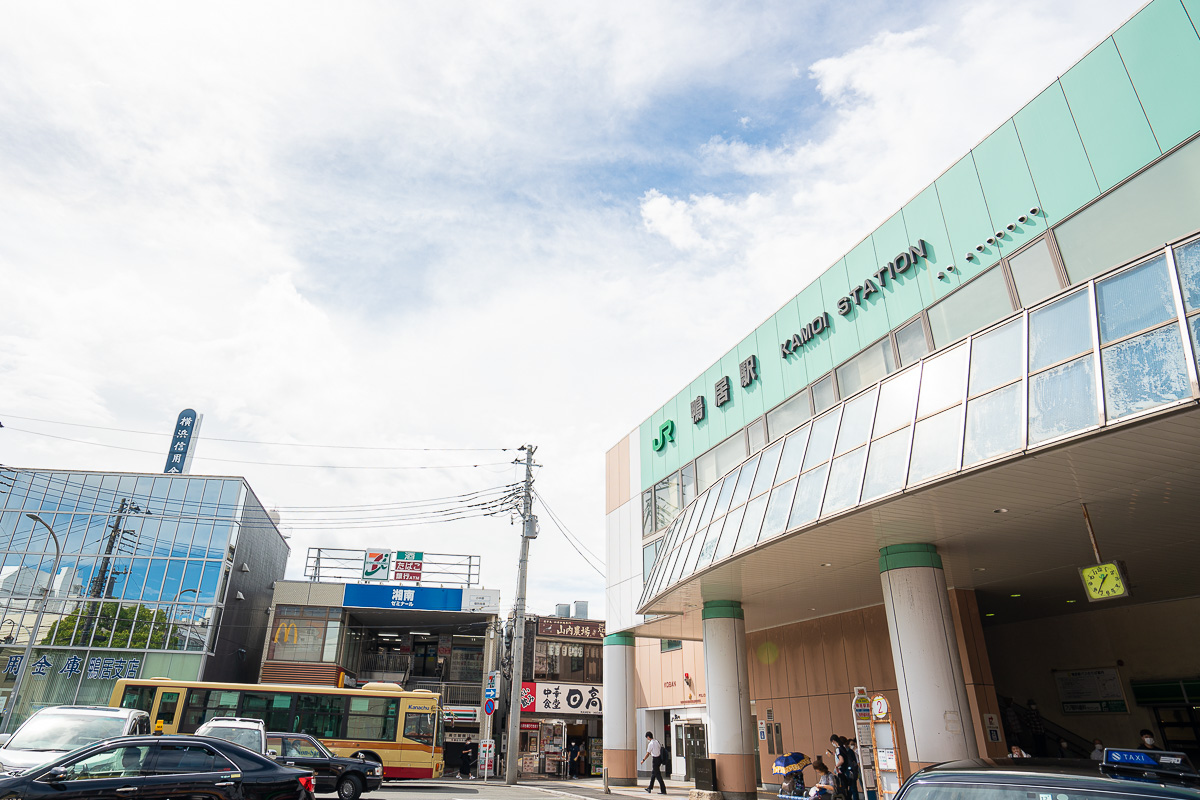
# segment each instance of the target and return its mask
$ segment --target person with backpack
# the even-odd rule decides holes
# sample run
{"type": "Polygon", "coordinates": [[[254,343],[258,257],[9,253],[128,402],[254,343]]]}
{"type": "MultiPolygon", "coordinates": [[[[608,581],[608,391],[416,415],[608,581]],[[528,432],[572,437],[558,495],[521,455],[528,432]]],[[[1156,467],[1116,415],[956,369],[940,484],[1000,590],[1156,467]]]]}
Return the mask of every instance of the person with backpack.
{"type": "Polygon", "coordinates": [[[849,800],[859,800],[856,769],[857,758],[848,746],[848,740],[833,733],[830,737],[831,749],[826,752],[834,758],[837,783],[841,794],[849,800]]]}
{"type": "Polygon", "coordinates": [[[652,771],[649,785],[646,789],[646,793],[652,793],[655,780],[660,784],[661,794],[666,795],[665,783],[661,772],[663,745],[653,736],[652,732],[647,731],[645,735],[647,742],[646,751],[639,764],[644,763],[647,757],[651,757],[652,765],[652,771]]]}

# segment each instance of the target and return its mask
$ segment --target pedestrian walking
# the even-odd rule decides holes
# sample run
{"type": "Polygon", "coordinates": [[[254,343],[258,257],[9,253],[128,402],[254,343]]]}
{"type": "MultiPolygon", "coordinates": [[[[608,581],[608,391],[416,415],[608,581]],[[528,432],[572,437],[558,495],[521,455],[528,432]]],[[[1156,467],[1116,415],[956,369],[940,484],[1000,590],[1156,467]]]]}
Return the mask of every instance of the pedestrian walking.
{"type": "Polygon", "coordinates": [[[645,735],[647,742],[646,752],[639,763],[644,763],[647,757],[651,758],[651,765],[652,769],[649,786],[645,789],[647,793],[652,793],[655,780],[659,783],[661,794],[666,795],[665,783],[661,772],[663,745],[648,731],[645,735]]]}
{"type": "Polygon", "coordinates": [[[472,766],[475,759],[473,744],[467,743],[462,751],[457,779],[464,779],[462,778],[474,779],[474,775],[472,770],[472,766]]]}

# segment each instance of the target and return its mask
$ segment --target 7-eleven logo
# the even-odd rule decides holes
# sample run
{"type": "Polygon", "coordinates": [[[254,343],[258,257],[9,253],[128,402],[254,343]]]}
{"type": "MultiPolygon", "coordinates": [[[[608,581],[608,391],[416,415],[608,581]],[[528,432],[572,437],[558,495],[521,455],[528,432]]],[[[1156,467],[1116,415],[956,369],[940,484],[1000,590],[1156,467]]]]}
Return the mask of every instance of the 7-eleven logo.
{"type": "Polygon", "coordinates": [[[388,578],[388,570],[391,556],[390,552],[367,552],[364,558],[363,579],[369,579],[384,580],[388,578]]]}

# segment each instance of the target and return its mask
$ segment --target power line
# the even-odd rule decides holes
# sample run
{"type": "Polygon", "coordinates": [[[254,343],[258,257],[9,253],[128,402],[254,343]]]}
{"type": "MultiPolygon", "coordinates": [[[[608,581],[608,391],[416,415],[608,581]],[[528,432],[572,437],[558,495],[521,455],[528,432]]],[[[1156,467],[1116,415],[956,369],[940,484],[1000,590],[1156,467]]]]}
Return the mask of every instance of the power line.
{"type": "MultiPolygon", "coordinates": [[[[401,447],[381,446],[367,446],[268,441],[217,437],[202,435],[201,440],[269,446],[283,446],[313,448],[407,452],[486,452],[493,451],[506,452],[514,448],[504,447],[462,448],[401,447]]],[[[17,415],[0,412],[0,417],[20,419],[50,424],[170,438],[173,434],[169,433],[93,425],[17,415]]]]}
{"type": "Polygon", "coordinates": [[[540,494],[535,489],[534,493],[538,500],[543,506],[551,517],[555,524],[561,528],[565,535],[569,535],[575,539],[600,565],[604,566],[604,560],[597,555],[586,546],[581,538],[573,534],[561,519],[548,504],[540,494]]]}
{"type": "MultiPolygon", "coordinates": [[[[572,547],[588,566],[603,578],[605,573],[588,559],[588,558],[580,548],[567,533],[555,517],[552,512],[549,515],[552,522],[560,532],[571,547],[572,547]]],[[[542,504],[549,512],[549,508],[545,506],[544,500],[542,504]]],[[[538,497],[539,501],[542,498],[538,497]]]]}
{"type": "MultiPolygon", "coordinates": [[[[507,467],[511,466],[510,462],[496,462],[471,464],[390,466],[372,466],[309,464],[232,459],[195,455],[193,460],[204,460],[218,462],[251,465],[329,469],[374,470],[429,470],[475,468],[499,466],[507,467]]],[[[75,443],[154,455],[160,456],[165,454],[155,451],[77,439],[8,426],[3,429],[75,443]]]]}

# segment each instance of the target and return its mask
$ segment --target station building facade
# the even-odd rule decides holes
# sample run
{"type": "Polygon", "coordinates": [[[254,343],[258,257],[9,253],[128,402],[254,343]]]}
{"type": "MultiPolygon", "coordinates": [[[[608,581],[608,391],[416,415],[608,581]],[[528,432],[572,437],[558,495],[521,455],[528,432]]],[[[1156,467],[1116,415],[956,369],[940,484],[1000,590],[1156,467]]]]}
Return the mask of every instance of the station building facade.
{"type": "Polygon", "coordinates": [[[273,582],[283,577],[289,550],[275,523],[242,477],[12,469],[0,469],[0,638],[0,690],[9,731],[38,707],[62,704],[107,704],[116,681],[124,676],[254,682],[266,634],[273,582]],[[54,531],[61,549],[57,556],[52,536],[29,515],[35,514],[54,531]],[[34,630],[43,596],[46,601],[39,628],[34,630]],[[18,698],[10,696],[22,672],[18,698]],[[33,647],[26,664],[25,651],[32,637],[33,647]]]}
{"type": "Polygon", "coordinates": [[[646,729],[670,736],[691,718],[727,797],[750,796],[778,750],[823,754],[831,732],[852,736],[855,687],[887,700],[898,730],[893,754],[902,776],[923,765],[958,757],[1004,754],[1009,742],[1046,752],[1062,738],[1075,750],[1098,738],[1111,745],[1135,745],[1140,728],[1153,729],[1160,743],[1195,754],[1200,734],[1200,602],[1192,567],[1200,556],[1192,509],[1200,492],[1200,384],[1200,107],[1189,98],[1200,81],[1200,5],[1191,0],[1153,0],[614,446],[607,455],[607,636],[605,640],[605,762],[614,781],[633,781],[646,729]],[[662,652],[661,639],[683,641],[681,650],[662,652]]]}

